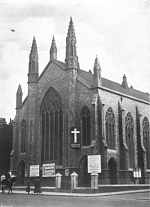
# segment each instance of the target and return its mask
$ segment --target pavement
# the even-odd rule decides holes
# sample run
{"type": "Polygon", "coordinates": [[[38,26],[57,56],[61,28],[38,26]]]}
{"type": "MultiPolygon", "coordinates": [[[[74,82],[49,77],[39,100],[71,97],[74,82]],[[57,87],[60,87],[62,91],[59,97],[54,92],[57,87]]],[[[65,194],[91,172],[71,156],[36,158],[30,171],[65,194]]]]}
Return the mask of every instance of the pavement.
{"type": "Polygon", "coordinates": [[[0,206],[3,207],[42,207],[40,206],[49,207],[92,207],[123,207],[150,207],[150,192],[141,192],[136,193],[135,191],[135,193],[116,195],[90,197],[60,196],[50,195],[52,196],[46,195],[35,195],[19,194],[15,193],[11,194],[1,194],[0,192],[0,206]]]}
{"type": "MultiPolygon", "coordinates": [[[[143,189],[139,190],[132,190],[120,191],[114,192],[98,193],[76,193],[69,191],[71,192],[58,192],[44,191],[40,193],[40,195],[53,196],[57,196],[74,197],[99,197],[104,196],[117,195],[128,194],[137,193],[150,192],[150,189],[143,189]]],[[[26,191],[21,189],[22,190],[15,189],[15,186],[13,189],[13,194],[26,194],[27,196],[27,192],[26,191]]],[[[35,195],[32,186],[31,188],[30,195],[35,195]]],[[[7,191],[6,192],[7,194],[7,191]]]]}

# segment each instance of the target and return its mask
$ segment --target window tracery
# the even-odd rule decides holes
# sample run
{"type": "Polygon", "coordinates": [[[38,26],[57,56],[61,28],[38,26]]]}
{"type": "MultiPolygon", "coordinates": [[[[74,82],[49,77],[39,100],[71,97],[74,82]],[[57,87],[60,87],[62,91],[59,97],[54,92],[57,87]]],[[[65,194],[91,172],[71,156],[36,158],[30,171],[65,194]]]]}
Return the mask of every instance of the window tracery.
{"type": "Polygon", "coordinates": [[[146,159],[147,167],[146,165],[147,169],[150,169],[150,143],[149,128],[149,122],[147,117],[144,117],[143,122],[143,144],[145,148],[146,152],[146,159]]]}
{"type": "Polygon", "coordinates": [[[109,108],[108,109],[106,113],[105,119],[106,133],[106,139],[108,148],[113,149],[115,149],[116,144],[115,137],[115,117],[112,109],[111,107],[109,108]]]}

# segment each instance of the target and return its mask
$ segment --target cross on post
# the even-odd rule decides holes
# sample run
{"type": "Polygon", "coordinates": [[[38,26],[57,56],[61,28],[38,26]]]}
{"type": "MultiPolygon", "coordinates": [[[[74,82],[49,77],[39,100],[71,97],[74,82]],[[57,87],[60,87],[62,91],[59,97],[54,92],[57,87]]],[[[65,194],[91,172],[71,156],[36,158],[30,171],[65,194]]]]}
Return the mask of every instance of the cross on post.
{"type": "Polygon", "coordinates": [[[75,127],[73,131],[71,131],[71,134],[74,134],[74,143],[77,143],[77,134],[81,133],[79,132],[81,131],[78,131],[75,127]]]}

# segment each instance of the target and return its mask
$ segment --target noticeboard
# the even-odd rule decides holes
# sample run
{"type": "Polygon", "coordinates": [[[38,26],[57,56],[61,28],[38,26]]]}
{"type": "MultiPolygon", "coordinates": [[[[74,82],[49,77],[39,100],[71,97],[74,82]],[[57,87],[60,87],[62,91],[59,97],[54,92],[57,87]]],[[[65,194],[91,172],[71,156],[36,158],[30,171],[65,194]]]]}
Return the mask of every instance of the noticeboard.
{"type": "Polygon", "coordinates": [[[54,177],[55,175],[55,163],[46,163],[48,164],[43,164],[42,167],[42,177],[54,177]]]}
{"type": "Polygon", "coordinates": [[[38,177],[39,175],[39,165],[30,165],[30,177],[38,177]]]}
{"type": "Polygon", "coordinates": [[[136,178],[141,178],[141,169],[139,168],[135,168],[137,169],[134,169],[133,173],[133,177],[136,178]]]}
{"type": "Polygon", "coordinates": [[[101,155],[88,155],[88,173],[101,173],[101,155]]]}

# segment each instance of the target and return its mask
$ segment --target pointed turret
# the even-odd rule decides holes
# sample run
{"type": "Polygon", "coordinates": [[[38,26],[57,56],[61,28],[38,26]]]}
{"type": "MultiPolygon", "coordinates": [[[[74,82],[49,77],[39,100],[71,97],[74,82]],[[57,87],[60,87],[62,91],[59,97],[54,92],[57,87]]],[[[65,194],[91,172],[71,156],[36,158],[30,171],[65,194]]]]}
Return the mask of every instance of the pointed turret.
{"type": "Polygon", "coordinates": [[[33,83],[37,82],[38,76],[38,54],[36,40],[34,36],[33,39],[33,40],[31,49],[29,57],[29,68],[28,79],[28,83],[33,83]]]}
{"type": "Polygon", "coordinates": [[[76,39],[74,27],[73,22],[71,17],[70,20],[67,36],[66,39],[66,57],[65,61],[68,69],[76,69],[76,71],[79,67],[78,58],[76,50],[76,39]]]}
{"type": "Polygon", "coordinates": [[[128,85],[126,75],[124,74],[122,82],[122,87],[126,89],[128,89],[128,85]]]}
{"type": "Polygon", "coordinates": [[[101,69],[98,59],[98,57],[96,56],[94,64],[94,70],[93,68],[94,72],[94,76],[93,74],[94,78],[94,86],[99,87],[101,86],[101,69]]]}
{"type": "Polygon", "coordinates": [[[23,96],[21,85],[19,84],[16,95],[16,109],[20,109],[22,106],[22,94],[23,96]]]}
{"type": "Polygon", "coordinates": [[[55,40],[54,35],[53,37],[50,50],[50,61],[57,60],[57,49],[55,40]]]}

